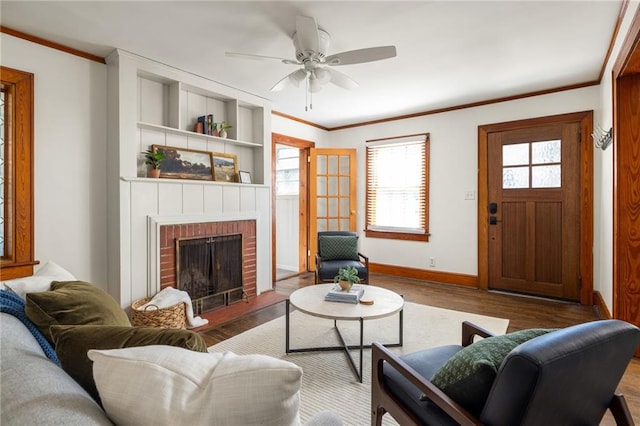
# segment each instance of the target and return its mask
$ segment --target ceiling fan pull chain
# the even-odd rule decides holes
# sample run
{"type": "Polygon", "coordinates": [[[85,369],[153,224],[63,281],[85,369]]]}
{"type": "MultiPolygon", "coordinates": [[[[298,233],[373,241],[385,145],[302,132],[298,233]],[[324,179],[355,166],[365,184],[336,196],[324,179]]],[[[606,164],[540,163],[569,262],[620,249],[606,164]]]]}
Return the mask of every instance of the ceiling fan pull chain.
{"type": "Polygon", "coordinates": [[[305,112],[309,111],[308,110],[308,106],[309,102],[308,99],[309,93],[308,82],[308,78],[305,78],[305,112]]]}

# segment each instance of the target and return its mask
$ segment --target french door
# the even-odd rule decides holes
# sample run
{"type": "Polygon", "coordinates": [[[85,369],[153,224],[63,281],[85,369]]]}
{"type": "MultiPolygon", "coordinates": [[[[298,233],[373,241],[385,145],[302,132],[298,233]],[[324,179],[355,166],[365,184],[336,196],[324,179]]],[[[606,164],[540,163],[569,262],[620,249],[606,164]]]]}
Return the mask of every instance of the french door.
{"type": "Polygon", "coordinates": [[[311,148],[310,152],[309,207],[309,261],[310,271],[315,269],[315,254],[317,250],[317,231],[356,231],[356,149],[315,149],[311,148]]]}

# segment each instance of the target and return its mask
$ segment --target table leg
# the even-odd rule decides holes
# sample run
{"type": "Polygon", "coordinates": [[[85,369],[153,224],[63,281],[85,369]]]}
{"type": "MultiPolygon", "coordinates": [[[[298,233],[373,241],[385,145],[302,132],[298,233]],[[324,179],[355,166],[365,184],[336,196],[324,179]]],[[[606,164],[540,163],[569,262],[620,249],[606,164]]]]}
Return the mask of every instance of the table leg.
{"type": "Polygon", "coordinates": [[[286,350],[286,354],[290,353],[290,303],[289,299],[286,299],[286,314],[285,312],[286,321],[285,319],[286,325],[285,342],[286,350]]]}
{"type": "MultiPolygon", "coordinates": [[[[364,345],[364,320],[361,316],[359,319],[360,337],[359,344],[353,345],[348,345],[341,332],[337,324],[337,320],[334,320],[334,328],[342,346],[295,348],[290,348],[290,303],[288,299],[286,301],[286,314],[285,325],[286,331],[285,335],[286,343],[286,353],[316,352],[342,350],[345,354],[352,370],[361,384],[363,381],[363,376],[362,372],[363,362],[363,352],[365,348],[371,348],[371,345],[364,345]],[[359,349],[359,369],[356,365],[355,361],[350,351],[352,349],[359,349]]],[[[399,339],[397,343],[382,344],[386,347],[398,347],[403,345],[403,310],[399,310],[399,339]]]]}

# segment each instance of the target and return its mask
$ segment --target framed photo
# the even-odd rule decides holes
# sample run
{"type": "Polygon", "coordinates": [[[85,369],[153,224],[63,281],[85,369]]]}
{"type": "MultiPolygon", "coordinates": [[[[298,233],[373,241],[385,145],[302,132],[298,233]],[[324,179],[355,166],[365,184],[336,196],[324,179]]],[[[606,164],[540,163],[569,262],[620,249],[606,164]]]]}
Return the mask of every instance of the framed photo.
{"type": "Polygon", "coordinates": [[[252,180],[250,172],[246,171],[239,171],[239,182],[242,183],[251,184],[252,182],[252,180]]]}
{"type": "Polygon", "coordinates": [[[207,151],[201,151],[161,145],[152,145],[153,152],[164,152],[165,158],[160,167],[161,171],[159,176],[162,178],[204,180],[213,181],[213,171],[211,153],[207,151]]]}
{"type": "Polygon", "coordinates": [[[214,180],[222,182],[236,182],[237,168],[237,156],[232,154],[217,153],[213,152],[211,155],[214,173],[214,180]]]}

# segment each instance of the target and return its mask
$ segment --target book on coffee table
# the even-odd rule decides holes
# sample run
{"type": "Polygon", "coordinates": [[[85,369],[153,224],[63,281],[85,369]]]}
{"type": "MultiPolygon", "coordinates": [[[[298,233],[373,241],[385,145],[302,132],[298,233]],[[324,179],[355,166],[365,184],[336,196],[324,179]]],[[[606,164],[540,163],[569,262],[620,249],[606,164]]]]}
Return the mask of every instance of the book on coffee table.
{"type": "Polygon", "coordinates": [[[353,285],[350,290],[346,291],[342,290],[340,286],[337,283],[325,296],[325,300],[329,301],[338,302],[358,304],[363,294],[365,289],[362,285],[353,285]]]}

